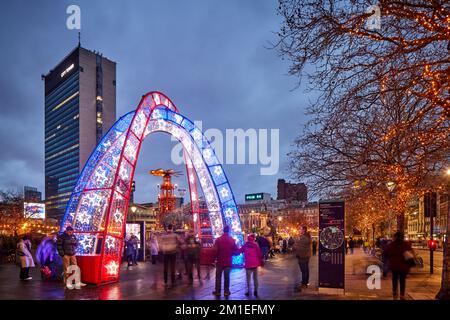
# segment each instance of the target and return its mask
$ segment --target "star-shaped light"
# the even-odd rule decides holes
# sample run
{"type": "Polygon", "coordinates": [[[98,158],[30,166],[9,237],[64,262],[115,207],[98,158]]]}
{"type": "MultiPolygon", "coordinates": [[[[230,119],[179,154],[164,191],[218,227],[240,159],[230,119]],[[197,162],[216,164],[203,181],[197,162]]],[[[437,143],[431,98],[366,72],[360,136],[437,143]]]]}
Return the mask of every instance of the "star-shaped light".
{"type": "Polygon", "coordinates": [[[192,172],[189,176],[189,180],[193,182],[195,179],[195,177],[193,173],[192,172]]]}
{"type": "Polygon", "coordinates": [[[183,117],[177,114],[175,114],[174,117],[176,122],[179,124],[182,122],[183,118],[183,117]]]}
{"type": "Polygon", "coordinates": [[[194,224],[196,221],[197,223],[198,217],[197,213],[194,213],[193,216],[193,220],[194,224]]]}
{"type": "Polygon", "coordinates": [[[118,267],[119,267],[116,261],[111,261],[110,263],[106,265],[107,273],[109,275],[113,275],[111,276],[117,275],[118,271],[118,267]]]}
{"type": "Polygon", "coordinates": [[[127,180],[129,176],[128,171],[125,167],[125,166],[122,165],[120,171],[120,173],[119,173],[122,180],[127,180]]]}
{"type": "Polygon", "coordinates": [[[218,176],[220,176],[222,174],[222,170],[220,166],[216,166],[214,170],[215,174],[218,176]]]}
{"type": "Polygon", "coordinates": [[[90,217],[86,212],[82,212],[77,216],[77,220],[82,224],[89,224],[90,218],[90,217]]]}
{"type": "Polygon", "coordinates": [[[209,202],[213,200],[214,196],[213,197],[212,193],[208,193],[206,196],[207,201],[209,202]]]}
{"type": "Polygon", "coordinates": [[[119,209],[117,209],[116,212],[115,212],[113,217],[115,222],[119,224],[122,224],[122,220],[123,216],[119,209]]]}
{"type": "Polygon", "coordinates": [[[202,177],[200,180],[200,182],[202,186],[206,186],[207,182],[207,181],[206,177],[202,177]]]}
{"type": "Polygon", "coordinates": [[[91,248],[92,248],[93,244],[93,238],[92,238],[88,236],[84,236],[82,240],[80,241],[80,245],[82,246],[84,251],[86,251],[91,248]]]}
{"type": "Polygon", "coordinates": [[[240,233],[241,229],[239,221],[235,220],[233,221],[231,226],[233,231],[235,232],[233,233],[240,233]]]}
{"type": "Polygon", "coordinates": [[[203,155],[206,160],[207,158],[207,160],[211,158],[212,154],[211,149],[206,149],[203,151],[203,155]]]}
{"type": "Polygon", "coordinates": [[[155,109],[152,114],[152,118],[155,119],[161,118],[161,114],[159,110],[157,109],[155,109]]]}
{"type": "Polygon", "coordinates": [[[232,218],[233,216],[234,211],[230,208],[227,208],[225,212],[225,216],[228,218],[232,218]]]}
{"type": "Polygon", "coordinates": [[[197,199],[196,193],[194,192],[192,192],[191,195],[191,199],[192,201],[196,201],[197,199]]]}
{"type": "Polygon", "coordinates": [[[115,243],[115,239],[112,237],[107,237],[105,244],[106,244],[107,249],[110,249],[115,248],[116,244],[115,243]]]}
{"type": "Polygon", "coordinates": [[[228,197],[229,193],[227,189],[224,187],[223,187],[220,192],[221,192],[222,197],[224,198],[228,197]]]}
{"type": "Polygon", "coordinates": [[[202,136],[198,129],[193,133],[193,137],[195,141],[196,139],[196,141],[201,139],[202,136]]]}

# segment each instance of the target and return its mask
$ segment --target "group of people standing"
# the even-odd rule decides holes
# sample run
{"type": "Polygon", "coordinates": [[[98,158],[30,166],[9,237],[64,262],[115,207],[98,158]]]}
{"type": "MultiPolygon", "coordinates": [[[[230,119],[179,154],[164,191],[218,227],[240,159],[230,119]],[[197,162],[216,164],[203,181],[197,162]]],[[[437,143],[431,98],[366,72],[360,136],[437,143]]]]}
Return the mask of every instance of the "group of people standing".
{"type": "Polygon", "coordinates": [[[125,254],[127,261],[127,269],[132,269],[133,264],[134,265],[138,265],[137,260],[138,259],[139,245],[138,247],[139,239],[133,234],[131,234],[127,239],[126,237],[124,245],[125,249],[125,254]]]}
{"type": "MultiPolygon", "coordinates": [[[[76,254],[76,247],[79,246],[72,227],[68,226],[62,235],[44,238],[36,251],[36,257],[41,267],[41,274],[43,279],[52,278],[54,279],[59,278],[59,270],[58,265],[62,263],[63,271],[62,278],[65,284],[68,275],[67,270],[70,265],[77,265],[76,254]]],[[[28,281],[32,279],[29,273],[30,269],[36,266],[32,255],[31,240],[29,236],[25,235],[20,240],[17,245],[16,255],[19,257],[20,272],[19,277],[21,280],[28,281]]],[[[86,286],[82,282],[81,286],[86,286]]]]}

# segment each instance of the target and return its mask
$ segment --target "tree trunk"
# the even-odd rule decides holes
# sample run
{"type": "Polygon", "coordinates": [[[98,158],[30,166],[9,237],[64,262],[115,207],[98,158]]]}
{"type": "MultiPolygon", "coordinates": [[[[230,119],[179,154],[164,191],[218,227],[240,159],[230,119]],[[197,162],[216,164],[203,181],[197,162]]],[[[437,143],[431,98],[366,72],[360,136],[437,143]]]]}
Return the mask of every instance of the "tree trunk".
{"type": "Polygon", "coordinates": [[[405,232],[404,226],[405,216],[404,212],[397,214],[397,231],[405,232]]]}
{"type": "Polygon", "coordinates": [[[449,271],[450,265],[450,245],[449,241],[450,233],[450,193],[447,197],[447,223],[446,238],[444,243],[443,258],[442,278],[441,281],[441,288],[437,295],[436,294],[436,299],[443,300],[450,300],[450,269],[449,271]]]}

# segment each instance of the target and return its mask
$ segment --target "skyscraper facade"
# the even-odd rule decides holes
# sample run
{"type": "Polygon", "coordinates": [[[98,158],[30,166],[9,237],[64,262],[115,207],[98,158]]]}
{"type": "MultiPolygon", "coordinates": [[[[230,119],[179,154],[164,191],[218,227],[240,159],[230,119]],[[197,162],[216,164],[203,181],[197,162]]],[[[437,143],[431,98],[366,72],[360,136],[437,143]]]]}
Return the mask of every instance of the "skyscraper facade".
{"type": "Polygon", "coordinates": [[[102,137],[115,122],[116,114],[116,63],[104,57],[99,53],[88,50],[79,45],[73,50],[43,78],[45,82],[45,188],[46,208],[48,217],[59,219],[63,216],[70,195],[79,175],[90,155],[102,137]]]}

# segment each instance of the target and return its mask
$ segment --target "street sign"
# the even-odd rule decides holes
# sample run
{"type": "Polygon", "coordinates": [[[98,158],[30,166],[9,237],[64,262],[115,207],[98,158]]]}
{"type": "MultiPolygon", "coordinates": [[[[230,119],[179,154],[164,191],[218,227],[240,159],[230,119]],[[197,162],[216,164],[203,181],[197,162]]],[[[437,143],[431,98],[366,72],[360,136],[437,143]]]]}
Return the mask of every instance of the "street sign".
{"type": "Polygon", "coordinates": [[[338,200],[329,200],[327,201],[319,201],[319,286],[319,290],[322,288],[330,288],[344,291],[345,286],[345,223],[344,219],[345,215],[345,205],[344,201],[338,200]]]}

